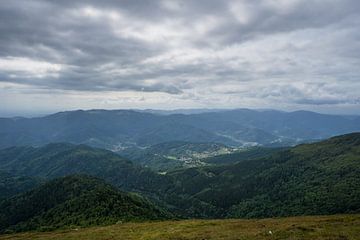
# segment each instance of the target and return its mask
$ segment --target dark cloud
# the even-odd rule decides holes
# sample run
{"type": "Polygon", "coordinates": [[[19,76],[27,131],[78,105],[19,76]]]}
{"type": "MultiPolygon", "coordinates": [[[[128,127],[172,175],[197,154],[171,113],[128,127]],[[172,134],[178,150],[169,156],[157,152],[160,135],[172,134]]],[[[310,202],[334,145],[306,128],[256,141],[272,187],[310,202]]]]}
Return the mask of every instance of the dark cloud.
{"type": "Polygon", "coordinates": [[[329,105],[350,104],[358,106],[359,79],[360,25],[360,2],[355,0],[259,0],[229,1],[212,0],[190,1],[152,1],[148,0],[100,1],[68,1],[14,0],[0,5],[0,80],[2,95],[8,95],[7,87],[25,86],[37,94],[37,89],[48,90],[89,92],[91,98],[91,92],[126,91],[154,93],[153,98],[162,100],[156,93],[170,94],[175,102],[188,100],[184,105],[199,104],[203,106],[248,106],[259,107],[263,104],[277,107],[279,103],[298,105],[329,105]]]}

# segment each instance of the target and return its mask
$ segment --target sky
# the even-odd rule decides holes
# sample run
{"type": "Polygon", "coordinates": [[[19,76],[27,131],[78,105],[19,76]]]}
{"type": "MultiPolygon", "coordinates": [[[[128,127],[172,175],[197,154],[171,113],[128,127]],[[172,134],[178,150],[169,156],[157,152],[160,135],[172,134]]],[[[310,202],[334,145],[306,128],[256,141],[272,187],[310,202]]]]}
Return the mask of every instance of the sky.
{"type": "Polygon", "coordinates": [[[0,0],[0,116],[27,115],[77,109],[111,109],[130,108],[149,109],[204,108],[268,108],[291,111],[299,109],[330,113],[360,114],[360,0],[194,0],[190,1],[162,0],[74,1],[0,0]]]}

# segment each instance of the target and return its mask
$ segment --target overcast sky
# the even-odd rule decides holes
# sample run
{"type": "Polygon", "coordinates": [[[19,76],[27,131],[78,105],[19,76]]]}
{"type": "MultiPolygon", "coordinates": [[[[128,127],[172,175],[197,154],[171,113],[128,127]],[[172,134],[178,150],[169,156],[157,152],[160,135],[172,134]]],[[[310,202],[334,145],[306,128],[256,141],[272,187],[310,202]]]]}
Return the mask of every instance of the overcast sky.
{"type": "Polygon", "coordinates": [[[107,109],[124,108],[148,108],[163,109],[186,108],[270,108],[288,110],[302,109],[333,113],[360,114],[360,0],[254,0],[222,1],[204,0],[182,1],[129,0],[107,1],[63,1],[2,0],[0,4],[0,115],[21,115],[75,109],[103,108],[107,109]]]}

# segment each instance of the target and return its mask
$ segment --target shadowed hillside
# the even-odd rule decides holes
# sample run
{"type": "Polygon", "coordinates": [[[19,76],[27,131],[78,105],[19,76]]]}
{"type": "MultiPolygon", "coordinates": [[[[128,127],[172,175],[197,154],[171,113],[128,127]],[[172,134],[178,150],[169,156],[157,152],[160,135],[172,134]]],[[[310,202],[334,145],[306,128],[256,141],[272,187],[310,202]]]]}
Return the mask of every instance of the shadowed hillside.
{"type": "Polygon", "coordinates": [[[42,180],[38,178],[23,176],[17,176],[10,174],[6,172],[0,171],[0,200],[10,197],[19,193],[24,192],[33,188],[37,186],[42,183],[42,180]]]}
{"type": "Polygon", "coordinates": [[[69,176],[67,177],[53,180],[35,189],[0,202],[0,233],[6,231],[19,231],[52,229],[73,226],[83,226],[113,224],[119,221],[131,221],[167,219],[170,215],[164,211],[156,207],[151,203],[138,195],[122,192],[100,180],[92,177],[82,176],[69,176]]]}
{"type": "Polygon", "coordinates": [[[156,174],[147,169],[140,167],[110,151],[91,147],[84,145],[76,145],[65,143],[53,143],[39,148],[29,147],[16,147],[0,150],[0,170],[6,171],[15,175],[20,175],[33,176],[45,178],[52,178],[75,174],[85,174],[95,176],[102,178],[123,189],[128,190],[151,192],[157,190],[159,185],[164,186],[167,184],[167,177],[156,174]]]}

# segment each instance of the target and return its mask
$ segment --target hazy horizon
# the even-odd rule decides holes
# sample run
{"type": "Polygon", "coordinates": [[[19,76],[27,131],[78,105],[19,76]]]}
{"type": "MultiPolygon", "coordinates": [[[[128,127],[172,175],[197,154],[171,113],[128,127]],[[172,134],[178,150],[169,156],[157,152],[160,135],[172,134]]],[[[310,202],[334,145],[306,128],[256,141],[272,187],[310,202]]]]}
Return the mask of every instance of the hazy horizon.
{"type": "Polygon", "coordinates": [[[124,108],[104,109],[92,108],[84,109],[77,108],[73,109],[55,111],[35,112],[0,112],[0,118],[24,117],[26,118],[41,117],[54,114],[61,112],[82,111],[93,111],[100,110],[111,111],[124,110],[145,112],[154,113],[159,113],[163,112],[169,114],[178,113],[187,114],[209,112],[229,111],[234,110],[245,109],[257,111],[269,111],[288,112],[286,113],[301,111],[305,111],[323,114],[330,115],[353,116],[360,116],[360,113],[351,113],[327,112],[306,110],[302,109],[288,110],[269,108],[209,108],[185,108],[163,109],[141,108],[124,108]]]}

